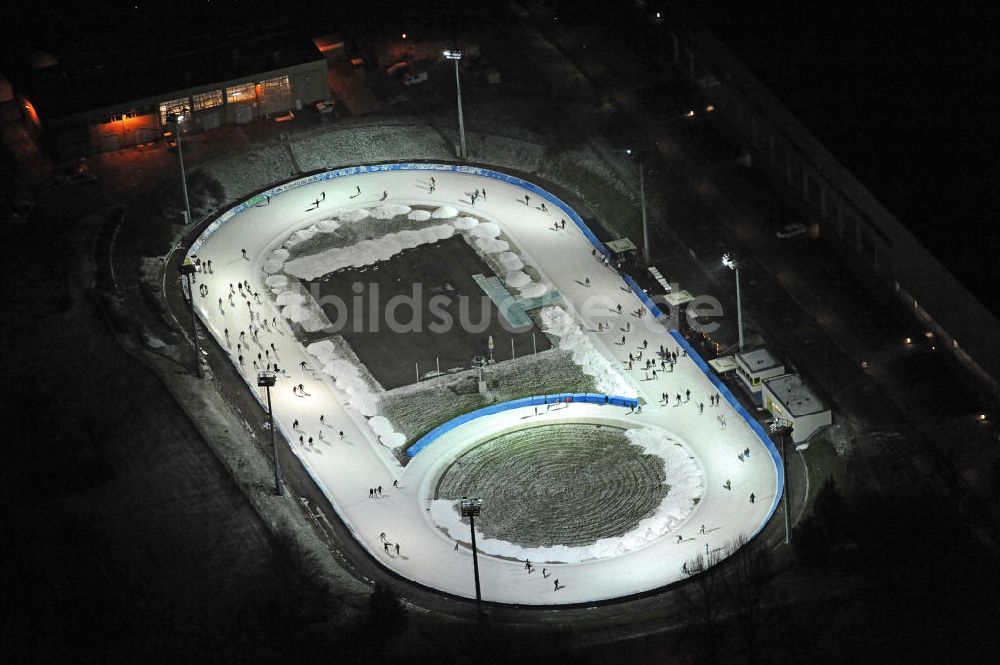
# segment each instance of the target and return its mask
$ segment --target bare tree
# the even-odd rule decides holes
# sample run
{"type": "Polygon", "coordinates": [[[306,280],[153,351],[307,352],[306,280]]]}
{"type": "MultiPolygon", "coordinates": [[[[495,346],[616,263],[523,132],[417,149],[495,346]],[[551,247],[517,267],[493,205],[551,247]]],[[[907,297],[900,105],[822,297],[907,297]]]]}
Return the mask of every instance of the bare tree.
{"type": "Polygon", "coordinates": [[[764,597],[767,586],[772,577],[771,564],[771,552],[766,546],[760,543],[749,544],[746,534],[741,534],[726,545],[724,549],[726,559],[725,574],[720,576],[723,595],[730,606],[739,624],[747,661],[751,663],[756,662],[756,652],[764,597]]]}
{"type": "Polygon", "coordinates": [[[717,638],[719,617],[722,606],[721,583],[718,564],[723,557],[719,550],[700,555],[684,564],[684,572],[692,579],[679,591],[685,606],[698,627],[704,649],[705,663],[718,663],[719,659],[717,638]]]}

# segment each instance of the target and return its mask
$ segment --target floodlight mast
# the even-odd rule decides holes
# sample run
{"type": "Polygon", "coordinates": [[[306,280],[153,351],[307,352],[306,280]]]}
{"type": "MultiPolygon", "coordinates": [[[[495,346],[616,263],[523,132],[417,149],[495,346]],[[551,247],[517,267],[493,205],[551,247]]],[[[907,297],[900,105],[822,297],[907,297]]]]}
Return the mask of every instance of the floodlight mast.
{"type": "Polygon", "coordinates": [[[461,93],[461,87],[459,69],[459,63],[462,58],[462,51],[454,48],[443,52],[445,58],[454,62],[456,84],[458,117],[460,141],[460,149],[459,156],[462,160],[467,158],[466,139],[465,135],[463,111],[461,93]]]}
{"type": "Polygon", "coordinates": [[[480,581],[479,575],[475,528],[475,517],[479,515],[481,511],[482,499],[463,497],[460,504],[461,508],[461,516],[469,518],[470,522],[471,538],[471,544],[473,555],[475,586],[477,610],[477,616],[482,620],[482,605],[480,581]]]}

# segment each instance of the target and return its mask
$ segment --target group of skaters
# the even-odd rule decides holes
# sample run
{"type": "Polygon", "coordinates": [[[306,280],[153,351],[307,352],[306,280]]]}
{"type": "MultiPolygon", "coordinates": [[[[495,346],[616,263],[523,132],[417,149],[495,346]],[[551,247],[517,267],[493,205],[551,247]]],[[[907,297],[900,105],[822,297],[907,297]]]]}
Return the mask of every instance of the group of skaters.
{"type": "MultiPolygon", "coordinates": [[[[530,576],[535,570],[535,567],[528,558],[525,561],[524,568],[530,576]]],[[[563,588],[566,585],[560,585],[557,577],[553,583],[553,591],[557,591],[563,588]]],[[[547,579],[552,574],[543,567],[541,572],[543,579],[547,579]]]]}
{"type": "Polygon", "coordinates": [[[385,532],[380,533],[380,539],[383,543],[384,549],[384,553],[391,556],[392,554],[391,550],[394,549],[395,550],[395,554],[398,558],[400,555],[400,545],[398,542],[394,544],[387,540],[387,536],[385,532]]]}

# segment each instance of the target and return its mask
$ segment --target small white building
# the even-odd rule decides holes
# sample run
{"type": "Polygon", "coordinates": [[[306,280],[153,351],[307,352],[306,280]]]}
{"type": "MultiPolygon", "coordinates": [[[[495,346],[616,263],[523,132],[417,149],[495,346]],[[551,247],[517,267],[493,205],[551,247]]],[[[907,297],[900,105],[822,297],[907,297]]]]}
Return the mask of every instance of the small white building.
{"type": "Polygon", "coordinates": [[[815,431],[824,426],[832,424],[832,413],[811,389],[802,382],[801,377],[794,374],[787,374],[762,381],[762,394],[764,407],[773,414],[788,421],[793,426],[792,441],[799,444],[809,438],[815,431]]]}
{"type": "Polygon", "coordinates": [[[785,371],[784,365],[766,348],[760,348],[751,351],[735,354],[736,371],[744,387],[758,405],[762,404],[762,388],[763,382],[771,378],[783,375],[785,371]]]}

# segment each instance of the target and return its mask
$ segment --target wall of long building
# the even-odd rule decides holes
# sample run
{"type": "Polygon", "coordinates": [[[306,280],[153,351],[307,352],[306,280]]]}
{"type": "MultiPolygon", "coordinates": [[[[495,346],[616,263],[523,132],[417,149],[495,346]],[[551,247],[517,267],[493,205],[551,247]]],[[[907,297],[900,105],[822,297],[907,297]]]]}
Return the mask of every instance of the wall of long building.
{"type": "Polygon", "coordinates": [[[166,116],[183,111],[191,116],[187,131],[211,130],[226,124],[242,124],[298,108],[329,98],[329,89],[326,60],[318,60],[237,79],[181,90],[169,91],[155,97],[134,100],[57,119],[49,126],[59,133],[60,144],[73,144],[77,152],[104,152],[160,140],[165,129],[171,129],[166,116]]]}
{"type": "Polygon", "coordinates": [[[996,392],[1000,392],[1000,355],[995,348],[1000,336],[1000,323],[845,167],[770,93],[736,57],[705,28],[679,22],[670,33],[674,64],[695,82],[709,100],[742,134],[751,147],[754,166],[765,170],[812,209],[823,238],[840,246],[863,276],[888,289],[909,312],[968,368],[996,392]]]}

